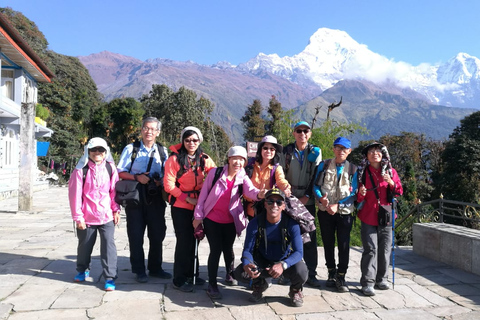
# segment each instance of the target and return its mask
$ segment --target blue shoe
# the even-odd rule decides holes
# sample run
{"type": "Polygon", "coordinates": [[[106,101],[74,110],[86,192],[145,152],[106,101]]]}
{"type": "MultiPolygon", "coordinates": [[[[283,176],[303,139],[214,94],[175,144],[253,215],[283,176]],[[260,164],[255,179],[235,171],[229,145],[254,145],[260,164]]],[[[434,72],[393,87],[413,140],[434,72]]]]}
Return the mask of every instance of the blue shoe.
{"type": "Polygon", "coordinates": [[[77,282],[84,282],[86,278],[90,277],[89,276],[89,270],[87,270],[83,272],[79,272],[74,278],[74,281],[77,282]]]}
{"type": "Polygon", "coordinates": [[[115,281],[113,280],[107,280],[104,287],[105,291],[114,291],[116,287],[115,285],[115,281]]]}

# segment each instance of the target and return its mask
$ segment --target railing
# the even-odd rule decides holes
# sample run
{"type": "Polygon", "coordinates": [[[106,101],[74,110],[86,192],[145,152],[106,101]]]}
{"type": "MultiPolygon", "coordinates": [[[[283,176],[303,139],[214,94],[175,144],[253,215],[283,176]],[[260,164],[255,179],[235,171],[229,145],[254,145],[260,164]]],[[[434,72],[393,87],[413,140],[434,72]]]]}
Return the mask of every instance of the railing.
{"type": "Polygon", "coordinates": [[[395,222],[395,236],[397,245],[412,245],[412,227],[414,223],[421,222],[434,222],[455,224],[471,228],[480,229],[480,205],[478,204],[457,201],[440,199],[430,201],[416,205],[408,214],[404,216],[397,222],[395,222]]]}

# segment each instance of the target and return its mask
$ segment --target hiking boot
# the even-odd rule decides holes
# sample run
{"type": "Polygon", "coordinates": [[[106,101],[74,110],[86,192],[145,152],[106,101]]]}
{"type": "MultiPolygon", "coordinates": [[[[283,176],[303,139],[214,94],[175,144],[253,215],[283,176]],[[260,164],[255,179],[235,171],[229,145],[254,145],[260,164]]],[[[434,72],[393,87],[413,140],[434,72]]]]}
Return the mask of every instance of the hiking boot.
{"type": "Polygon", "coordinates": [[[84,282],[87,277],[88,279],[89,275],[89,270],[85,270],[84,272],[80,272],[74,277],[74,281],[77,282],[84,282]]]}
{"type": "Polygon", "coordinates": [[[297,307],[301,307],[303,304],[303,294],[301,289],[296,290],[294,289],[290,289],[289,296],[291,298],[291,302],[292,306],[297,307]]]}
{"type": "Polygon", "coordinates": [[[321,281],[316,278],[316,276],[309,276],[306,282],[306,284],[310,286],[311,287],[320,287],[321,285],[321,281]]]}
{"type": "Polygon", "coordinates": [[[172,278],[172,274],[167,272],[162,269],[158,272],[149,272],[149,276],[151,277],[163,279],[170,279],[172,278]]]}
{"type": "Polygon", "coordinates": [[[290,283],[290,279],[284,277],[283,273],[282,276],[281,274],[279,278],[278,276],[277,283],[280,285],[289,285],[290,283]]]}
{"type": "Polygon", "coordinates": [[[212,299],[220,299],[222,298],[222,294],[220,292],[217,285],[215,285],[209,284],[208,288],[206,292],[208,296],[212,299]]]}
{"type": "Polygon", "coordinates": [[[375,284],[375,288],[379,289],[380,290],[387,290],[391,287],[390,286],[387,281],[380,281],[382,282],[378,282],[375,284]]]}
{"type": "Polygon", "coordinates": [[[266,279],[261,279],[260,282],[253,285],[253,291],[249,299],[249,301],[256,303],[260,302],[263,298],[263,293],[268,287],[268,283],[264,280],[266,279]]]}
{"type": "Polygon", "coordinates": [[[334,268],[332,269],[328,269],[328,278],[326,282],[326,287],[335,287],[336,285],[335,279],[336,277],[336,269],[334,268]]]}
{"type": "Polygon", "coordinates": [[[135,276],[135,280],[140,283],[144,283],[148,282],[148,275],[147,277],[146,273],[136,273],[135,276]]]}
{"type": "Polygon", "coordinates": [[[238,281],[230,274],[227,274],[225,280],[225,284],[230,286],[234,286],[238,285],[238,281]]]}
{"type": "MultiPolygon", "coordinates": [[[[195,285],[197,286],[201,286],[205,284],[206,282],[207,281],[202,278],[198,277],[196,277],[195,280],[195,285]]],[[[193,285],[193,278],[189,278],[188,277],[187,282],[193,285]]]]}
{"type": "Polygon", "coordinates": [[[104,289],[106,291],[114,291],[116,289],[115,282],[113,279],[112,280],[108,280],[105,282],[104,289]]]}
{"type": "Polygon", "coordinates": [[[188,282],[186,282],[180,285],[178,285],[173,282],[173,288],[179,290],[183,292],[192,292],[194,288],[193,284],[188,282]]]}
{"type": "Polygon", "coordinates": [[[375,290],[373,286],[363,286],[361,290],[364,295],[369,296],[374,296],[375,294],[375,290]]]}
{"type": "Polygon", "coordinates": [[[345,274],[343,273],[337,273],[335,280],[338,293],[339,292],[348,292],[349,290],[345,280],[345,274]]]}

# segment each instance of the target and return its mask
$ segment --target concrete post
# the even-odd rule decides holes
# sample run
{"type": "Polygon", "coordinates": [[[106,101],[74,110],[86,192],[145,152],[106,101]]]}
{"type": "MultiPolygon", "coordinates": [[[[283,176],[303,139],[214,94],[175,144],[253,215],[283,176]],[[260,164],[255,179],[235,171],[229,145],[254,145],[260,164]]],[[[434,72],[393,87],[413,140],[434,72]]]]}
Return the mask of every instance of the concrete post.
{"type": "Polygon", "coordinates": [[[35,138],[35,122],[34,124],[35,116],[35,107],[34,103],[22,103],[21,106],[20,131],[20,156],[19,179],[18,204],[18,211],[24,211],[31,212],[33,208],[33,184],[34,175],[33,177],[34,170],[35,144],[34,146],[35,138]]]}

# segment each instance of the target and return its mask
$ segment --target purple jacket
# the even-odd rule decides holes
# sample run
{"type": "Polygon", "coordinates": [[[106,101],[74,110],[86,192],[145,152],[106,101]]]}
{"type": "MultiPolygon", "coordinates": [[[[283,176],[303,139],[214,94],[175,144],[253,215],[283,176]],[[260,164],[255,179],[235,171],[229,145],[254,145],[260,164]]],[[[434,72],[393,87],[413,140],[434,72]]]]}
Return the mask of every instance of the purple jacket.
{"type": "Polygon", "coordinates": [[[119,178],[114,162],[110,162],[112,169],[112,175],[111,180],[105,164],[106,160],[97,166],[95,163],[89,160],[87,165],[90,167],[83,182],[83,169],[74,169],[69,181],[69,199],[72,217],[74,221],[78,222],[83,221],[88,225],[103,225],[113,220],[113,212],[120,211],[120,206],[114,201],[115,195],[115,185],[119,178]]]}
{"type": "MultiPolygon", "coordinates": [[[[227,189],[226,179],[228,174],[228,165],[225,165],[222,172],[221,176],[212,188],[212,184],[217,168],[209,172],[201,190],[194,212],[194,218],[198,220],[203,220],[213,208],[220,197],[227,189]]],[[[238,192],[238,186],[243,184],[243,194],[252,199],[256,199],[259,192],[258,188],[255,188],[246,173],[244,169],[236,174],[229,207],[228,209],[234,220],[237,235],[240,236],[241,232],[247,227],[247,219],[244,213],[243,205],[238,192]]]]}

